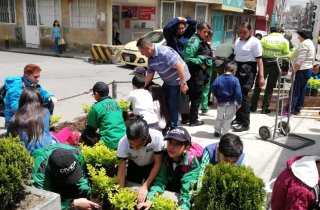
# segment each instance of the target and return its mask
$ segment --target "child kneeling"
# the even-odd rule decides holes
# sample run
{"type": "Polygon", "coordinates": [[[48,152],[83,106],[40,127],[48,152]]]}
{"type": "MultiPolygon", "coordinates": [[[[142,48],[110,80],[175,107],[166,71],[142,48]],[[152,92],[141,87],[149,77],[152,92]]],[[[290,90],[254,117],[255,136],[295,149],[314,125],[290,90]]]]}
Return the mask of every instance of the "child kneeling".
{"type": "Polygon", "coordinates": [[[126,135],[120,140],[118,149],[117,150],[117,155],[120,160],[118,171],[118,180],[120,187],[125,187],[125,180],[133,182],[142,184],[142,186],[139,190],[138,195],[138,203],[143,202],[147,196],[148,190],[158,173],[161,167],[163,145],[163,137],[161,132],[153,129],[149,129],[147,123],[142,116],[138,116],[136,115],[128,120],[126,124],[126,135]],[[126,174],[126,165],[127,167],[127,177],[126,174]]]}
{"type": "Polygon", "coordinates": [[[169,132],[165,139],[167,142],[167,151],[165,151],[162,162],[161,169],[152,186],[148,194],[147,201],[143,203],[138,204],[138,209],[149,209],[151,206],[156,193],[162,194],[166,190],[175,192],[180,193],[179,200],[178,204],[180,209],[189,210],[191,206],[190,201],[191,197],[190,192],[192,190],[192,186],[196,184],[198,177],[200,169],[200,164],[197,156],[193,156],[189,150],[191,146],[191,137],[185,128],[177,127],[169,132]]]}

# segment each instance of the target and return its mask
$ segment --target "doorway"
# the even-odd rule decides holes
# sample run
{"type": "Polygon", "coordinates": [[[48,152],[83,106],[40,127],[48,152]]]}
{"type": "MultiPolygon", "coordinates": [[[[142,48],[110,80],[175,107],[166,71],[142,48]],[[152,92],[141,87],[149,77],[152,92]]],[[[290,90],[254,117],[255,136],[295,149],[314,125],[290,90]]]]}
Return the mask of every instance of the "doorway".
{"type": "Polygon", "coordinates": [[[27,47],[34,48],[38,48],[40,43],[38,23],[37,16],[38,16],[37,11],[37,0],[24,0],[25,26],[26,46],[27,47]]]}

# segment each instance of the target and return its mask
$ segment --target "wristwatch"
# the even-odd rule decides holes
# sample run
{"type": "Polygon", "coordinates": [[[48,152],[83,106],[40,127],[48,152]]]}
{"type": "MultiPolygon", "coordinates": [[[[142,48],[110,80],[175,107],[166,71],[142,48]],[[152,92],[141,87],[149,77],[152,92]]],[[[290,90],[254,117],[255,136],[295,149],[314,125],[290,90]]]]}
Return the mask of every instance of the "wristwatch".
{"type": "Polygon", "coordinates": [[[186,86],[187,85],[185,81],[184,83],[180,83],[180,86],[186,86]]]}

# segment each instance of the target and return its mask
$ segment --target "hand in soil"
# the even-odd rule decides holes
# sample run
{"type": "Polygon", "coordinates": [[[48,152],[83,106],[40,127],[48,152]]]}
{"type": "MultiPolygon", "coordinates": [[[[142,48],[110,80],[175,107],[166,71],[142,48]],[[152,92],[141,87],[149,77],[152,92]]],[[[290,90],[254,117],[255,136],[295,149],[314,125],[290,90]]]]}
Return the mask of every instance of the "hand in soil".
{"type": "Polygon", "coordinates": [[[152,205],[152,201],[148,201],[141,203],[137,205],[137,209],[141,209],[146,210],[150,209],[151,205],[152,205]]]}
{"type": "Polygon", "coordinates": [[[100,207],[100,205],[91,201],[87,200],[89,199],[83,198],[78,198],[80,199],[75,199],[73,202],[73,206],[75,209],[84,210],[90,210],[99,209],[100,207]]]}
{"type": "Polygon", "coordinates": [[[147,187],[142,186],[139,190],[138,193],[138,200],[137,198],[138,204],[144,202],[147,196],[148,192],[148,191],[147,187]]]}

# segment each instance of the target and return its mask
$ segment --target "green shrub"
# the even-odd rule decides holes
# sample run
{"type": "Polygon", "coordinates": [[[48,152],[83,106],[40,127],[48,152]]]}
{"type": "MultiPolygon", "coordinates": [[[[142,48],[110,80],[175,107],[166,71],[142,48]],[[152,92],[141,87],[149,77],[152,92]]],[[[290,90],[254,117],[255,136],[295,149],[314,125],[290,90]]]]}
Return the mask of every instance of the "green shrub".
{"type": "Polygon", "coordinates": [[[88,146],[81,145],[81,150],[84,157],[85,162],[96,168],[96,169],[105,168],[107,176],[113,177],[116,173],[117,172],[116,167],[117,166],[119,161],[118,160],[117,155],[115,150],[112,150],[106,147],[104,143],[100,141],[92,147],[88,146]]]}
{"type": "Polygon", "coordinates": [[[29,151],[25,148],[24,144],[20,142],[19,138],[14,138],[10,137],[8,138],[0,139],[0,209],[12,209],[12,206],[18,202],[23,198],[24,192],[24,188],[23,183],[28,181],[29,175],[32,169],[33,165],[33,160],[31,156],[29,151]]]}
{"type": "Polygon", "coordinates": [[[130,107],[130,103],[127,102],[122,99],[118,99],[120,100],[116,100],[120,107],[121,107],[122,111],[128,111],[130,107]]]}
{"type": "Polygon", "coordinates": [[[103,199],[105,195],[109,194],[108,193],[113,191],[117,189],[117,184],[118,182],[117,177],[113,177],[113,178],[106,176],[106,172],[104,168],[102,168],[99,170],[95,169],[95,168],[88,164],[87,165],[88,171],[91,178],[92,183],[92,187],[93,193],[98,195],[99,198],[103,199]]]}
{"type": "Polygon", "coordinates": [[[152,203],[151,210],[174,210],[178,209],[178,207],[177,203],[166,197],[156,194],[155,198],[152,203]]]}
{"type": "Polygon", "coordinates": [[[115,209],[124,210],[133,210],[135,207],[137,203],[137,193],[124,188],[120,188],[115,194],[109,193],[109,200],[115,209]]]}
{"type": "Polygon", "coordinates": [[[94,105],[91,105],[83,103],[84,104],[81,104],[82,109],[84,113],[88,114],[93,106],[94,105]]]}
{"type": "Polygon", "coordinates": [[[56,115],[51,115],[50,120],[50,126],[55,126],[55,123],[56,125],[61,118],[61,114],[54,114],[56,115]]]}
{"type": "Polygon", "coordinates": [[[209,210],[232,210],[236,209],[243,210],[256,210],[263,209],[265,203],[264,202],[265,198],[264,185],[263,181],[259,178],[255,176],[253,170],[244,166],[235,166],[228,164],[221,164],[213,165],[209,164],[205,170],[202,187],[198,192],[195,201],[194,209],[209,210]]]}

